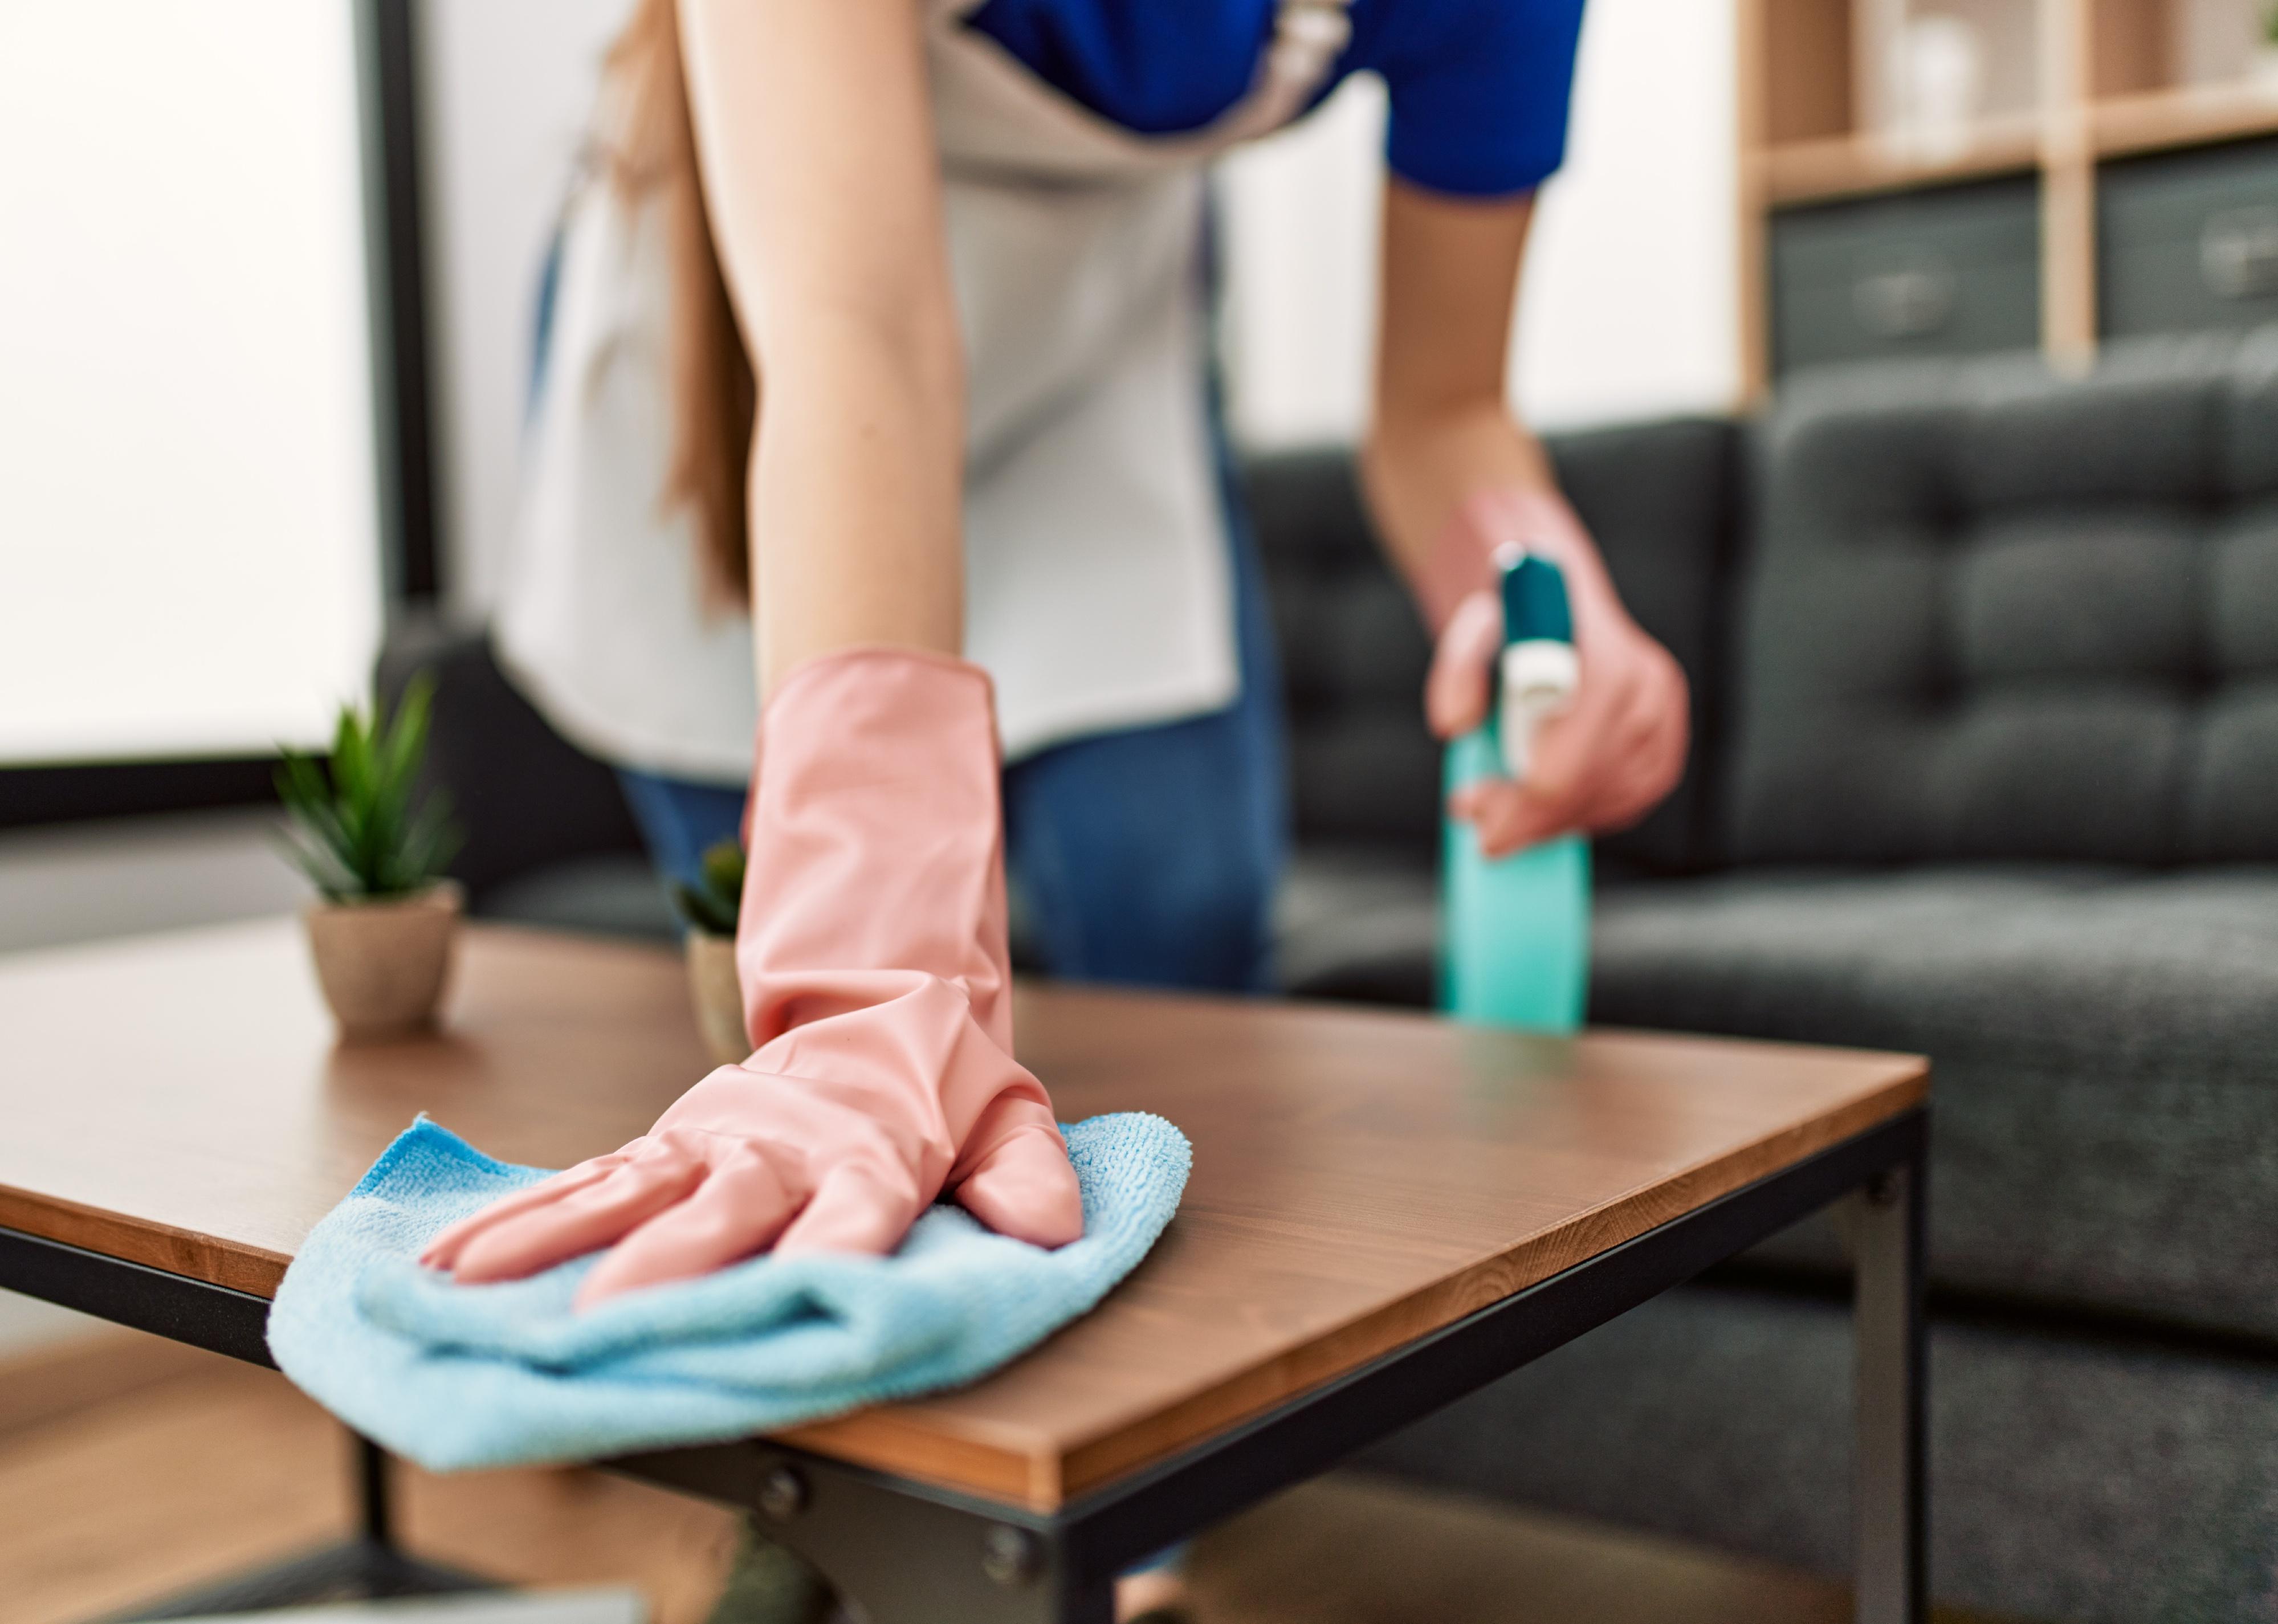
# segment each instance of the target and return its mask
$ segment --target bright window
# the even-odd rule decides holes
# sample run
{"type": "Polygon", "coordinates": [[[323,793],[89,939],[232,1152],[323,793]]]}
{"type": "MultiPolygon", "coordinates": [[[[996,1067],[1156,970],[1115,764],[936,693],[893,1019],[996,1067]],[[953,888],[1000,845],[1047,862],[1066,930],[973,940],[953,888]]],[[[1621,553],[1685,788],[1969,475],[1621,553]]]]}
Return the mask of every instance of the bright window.
{"type": "Polygon", "coordinates": [[[0,5],[0,761],[29,762],[248,753],[317,738],[335,701],[363,688],[378,637],[381,600],[354,27],[349,0],[8,0],[0,5]]]}

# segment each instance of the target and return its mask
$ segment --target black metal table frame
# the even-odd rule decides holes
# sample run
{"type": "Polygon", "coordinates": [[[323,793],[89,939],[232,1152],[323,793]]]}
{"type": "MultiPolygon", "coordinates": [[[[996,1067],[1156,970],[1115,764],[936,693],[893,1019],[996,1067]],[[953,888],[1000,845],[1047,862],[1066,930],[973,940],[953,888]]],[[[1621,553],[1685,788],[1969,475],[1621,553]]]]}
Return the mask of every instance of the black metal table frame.
{"type": "MultiPolygon", "coordinates": [[[[1115,1575],[1148,1555],[1321,1471],[1370,1444],[1584,1334],[1820,1208],[1842,1201],[1854,1269],[1856,1611],[1858,1624],[1920,1624],[1926,1616],[1924,1239],[1927,1108],[1916,1108],[1678,1217],[1051,1513],[1037,1513],[840,1463],[764,1440],[671,1450],[608,1463],[641,1479],[752,1510],[776,1540],[809,1560],[875,1624],[1106,1624],[1115,1575]]],[[[0,1286],[264,1365],[266,1299],[11,1231],[0,1230],[0,1286]]],[[[365,1515],[361,1536],[346,1546],[136,1617],[155,1617],[290,1597],[294,1586],[364,1571],[388,1594],[464,1585],[466,1577],[415,1562],[395,1548],[387,1526],[384,1460],[367,1444],[361,1475],[365,1515]]]]}

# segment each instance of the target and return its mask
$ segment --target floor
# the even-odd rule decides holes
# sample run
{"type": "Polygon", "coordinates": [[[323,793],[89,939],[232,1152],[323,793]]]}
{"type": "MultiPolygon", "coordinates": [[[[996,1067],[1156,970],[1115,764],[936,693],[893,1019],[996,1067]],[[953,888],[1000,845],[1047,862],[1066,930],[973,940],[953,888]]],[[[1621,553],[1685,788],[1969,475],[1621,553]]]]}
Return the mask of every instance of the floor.
{"type": "MultiPolygon", "coordinates": [[[[293,1553],[344,1532],[350,1520],[346,1439],[324,1413],[272,1373],[126,1333],[109,1332],[0,1364],[0,1624],[75,1624],[293,1553]]],[[[1617,1531],[1343,1475],[1295,1491],[1205,1536],[1196,1547],[1199,1624],[1837,1624],[1850,1613],[1844,1590],[1819,1579],[1617,1531]]],[[[440,1478],[406,1468],[400,1495],[406,1542],[423,1555],[524,1584],[633,1583],[647,1594],[655,1624],[701,1624],[722,1582],[736,1529],[728,1512],[592,1471],[531,1470],[440,1478]]]]}

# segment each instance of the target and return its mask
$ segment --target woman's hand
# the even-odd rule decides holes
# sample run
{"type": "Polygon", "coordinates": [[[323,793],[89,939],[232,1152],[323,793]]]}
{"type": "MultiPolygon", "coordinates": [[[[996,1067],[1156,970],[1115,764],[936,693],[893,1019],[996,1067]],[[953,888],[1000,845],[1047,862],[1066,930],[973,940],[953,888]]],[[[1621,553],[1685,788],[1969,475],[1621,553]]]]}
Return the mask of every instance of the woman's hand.
{"type": "Polygon", "coordinates": [[[1426,716],[1438,736],[1450,739],[1483,723],[1493,698],[1503,635],[1493,555],[1505,543],[1540,550],[1563,568],[1573,614],[1580,679],[1574,702],[1534,735],[1525,783],[1485,780],[1454,797],[1450,811],[1477,827],[1485,852],[1496,857],[1565,832],[1606,833],[1636,821],[1674,787],[1683,769],[1689,727],[1686,678],[1671,657],[1627,615],[1588,537],[1558,493],[1548,458],[1508,408],[1506,372],[1515,291],[1533,215],[1533,195],[1482,200],[1439,196],[1392,179],[1385,191],[1375,416],[1361,461],[1371,511],[1438,643],[1426,688],[1426,716]]]}
{"type": "MultiPolygon", "coordinates": [[[[1536,731],[1523,783],[1500,778],[1479,781],[1455,793],[1450,812],[1476,827],[1484,853],[1495,858],[1565,833],[1607,834],[1637,822],[1676,786],[1686,761],[1689,728],[1688,684],[1675,660],[1630,617],[1613,590],[1596,550],[1563,502],[1543,492],[1517,490],[1480,494],[1462,507],[1439,551],[1442,556],[1488,560],[1502,545],[1520,545],[1549,557],[1563,569],[1571,606],[1580,676],[1573,702],[1536,731]]],[[[1440,634],[1426,692],[1426,718],[1436,736],[1450,740],[1485,723],[1493,700],[1504,633],[1499,595],[1485,586],[1462,596],[1440,634]]]]}
{"type": "Polygon", "coordinates": [[[998,1232],[1047,1247],[1077,1239],[1083,1225],[1080,1190],[1043,1086],[1013,1056],[997,748],[990,682],[979,668],[944,655],[870,647],[813,660],[784,679],[763,713],[737,962],[754,1054],[710,1074],[662,1115],[649,1134],[463,1220],[434,1239],[422,1260],[470,1284],[519,1277],[602,1247],[615,1247],[580,1287],[580,1308],[632,1288],[701,1275],[760,1252],[890,1252],[929,1203],[945,1192],[998,1232]]]}
{"type": "MultiPolygon", "coordinates": [[[[933,1096],[920,1079],[864,1077],[868,1065],[842,1064],[829,1075],[804,1078],[767,1071],[758,1054],[747,1064],[718,1068],[666,1111],[649,1133],[460,1221],[433,1239],[420,1260],[468,1285],[519,1278],[600,1248],[613,1248],[579,1288],[579,1308],[637,1287],[701,1276],[769,1248],[779,1257],[821,1251],[889,1253],[944,1184],[953,1184],[959,1201],[999,1232],[1043,1247],[1062,1245],[1082,1233],[1072,1175],[1052,1114],[1033,1079],[990,1101],[983,1111],[926,1109],[933,1096]]],[[[935,1008],[865,1011],[882,1033],[840,1030],[838,1042],[877,1049],[907,1033],[893,1028],[953,1029],[969,1018],[943,982],[913,980],[910,998],[935,1008]]]]}

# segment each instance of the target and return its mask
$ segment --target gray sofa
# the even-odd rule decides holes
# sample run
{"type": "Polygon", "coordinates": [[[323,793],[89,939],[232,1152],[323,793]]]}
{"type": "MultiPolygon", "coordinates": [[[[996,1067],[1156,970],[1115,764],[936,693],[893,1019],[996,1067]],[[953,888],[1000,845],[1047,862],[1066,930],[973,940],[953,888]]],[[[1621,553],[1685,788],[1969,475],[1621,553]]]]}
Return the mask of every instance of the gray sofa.
{"type": "MultiPolygon", "coordinates": [[[[1753,431],[1684,423],[1579,437],[1556,447],[1561,471],[1640,614],[1689,667],[1703,714],[1693,777],[1652,823],[1602,846],[1591,1015],[1607,1023],[1921,1050],[1937,1063],[1932,1194],[1934,1581],[1941,1598],[2030,1618],[2269,1618],[2278,1613],[2278,330],[2257,337],[2115,350],[2089,379],[2064,384],[2022,359],[1828,374],[1798,383],[1753,431]]],[[[1828,1227],[1806,1225],[1709,1282],[1632,1315],[1374,1453],[1383,1468],[1636,1521],[1833,1571],[1845,1560],[1847,1360],[1839,1251],[1828,1227]]],[[[1390,622],[1390,583],[1368,581],[1359,508],[1326,464],[1261,469],[1260,513],[1282,583],[1306,857],[1290,890],[1287,965],[1295,990],[1418,1000],[1430,981],[1429,788],[1377,788],[1351,764],[1380,758],[1423,652],[1415,637],[1362,668],[1400,672],[1362,698],[1336,642],[1390,622]]]]}
{"type": "MultiPolygon", "coordinates": [[[[1692,674],[1698,746],[1679,792],[1640,827],[1601,843],[1591,1014],[1604,1023],[1921,1050],[1937,1064],[1932,1196],[1933,1582],[1940,1599],[2003,1614],[2071,1620],[2278,1616],[2278,329],[2252,336],[2115,350],[2084,380],[2056,381],[2030,359],[1884,368],[1796,381],[1762,423],[1675,422],[1563,438],[1552,452],[1627,599],[1692,674]]],[[[1828,1227],[1809,1224],[1372,1451],[1370,1468],[1643,1525],[1833,1573],[1846,1561],[1848,1341],[1840,1253],[1828,1227]]],[[[1425,1003],[1432,984],[1437,757],[1417,717],[1426,642],[1374,552],[1342,454],[1265,458],[1249,470],[1282,644],[1300,842],[1281,920],[1282,975],[1294,995],[1425,1003]]],[[[480,832],[469,849],[478,908],[554,922],[666,929],[603,778],[572,757],[561,768],[543,864],[480,832]],[[594,805],[584,849],[562,827],[570,800],[594,805]]],[[[386,679],[424,663],[446,672],[438,758],[471,810],[499,789],[500,731],[532,728],[470,639],[393,647],[386,679]]]]}

